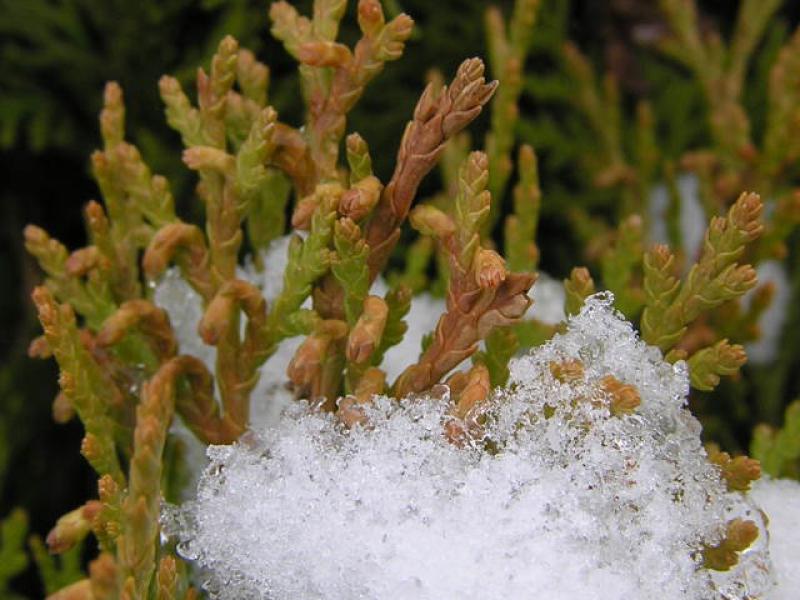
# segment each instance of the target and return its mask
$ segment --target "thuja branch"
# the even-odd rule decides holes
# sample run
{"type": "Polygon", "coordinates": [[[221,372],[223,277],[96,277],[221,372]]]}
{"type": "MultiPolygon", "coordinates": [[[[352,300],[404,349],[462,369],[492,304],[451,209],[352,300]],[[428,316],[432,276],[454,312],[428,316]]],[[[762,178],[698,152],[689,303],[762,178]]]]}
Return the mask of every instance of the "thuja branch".
{"type": "Polygon", "coordinates": [[[413,120],[408,123],[402,138],[393,175],[384,189],[377,207],[366,228],[365,237],[371,250],[369,263],[372,280],[383,269],[400,235],[400,226],[407,216],[421,180],[433,168],[447,141],[474,120],[497,88],[497,81],[486,83],[484,77],[484,65],[480,59],[474,58],[461,64],[450,86],[446,87],[437,94],[432,83],[427,86],[416,106],[413,120]]]}
{"type": "Polygon", "coordinates": [[[117,541],[121,571],[122,586],[126,596],[133,599],[146,599],[155,567],[156,549],[158,541],[161,487],[162,455],[168,429],[174,409],[176,378],[181,368],[181,359],[172,359],[164,364],[159,370],[144,386],[141,403],[137,408],[136,427],[134,433],[134,452],[131,460],[128,490],[122,507],[125,517],[123,530],[117,541]]]}
{"type": "Polygon", "coordinates": [[[657,246],[645,254],[644,263],[646,304],[641,321],[642,336],[645,341],[666,351],[672,348],[686,332],[686,326],[703,312],[740,296],[756,284],[755,271],[749,264],[740,265],[737,261],[743,255],[746,244],[755,240],[763,230],[760,220],[762,204],[758,195],[744,192],[730,209],[727,216],[713,218],[706,233],[703,252],[698,262],[692,267],[684,281],[680,282],[674,274],[674,255],[664,246],[657,246]]]}
{"type": "Polygon", "coordinates": [[[87,459],[100,475],[108,475],[121,484],[125,479],[117,456],[117,449],[113,434],[116,428],[112,420],[111,409],[123,404],[123,396],[109,376],[96,362],[80,341],[74,313],[69,305],[59,305],[45,287],[38,287],[33,295],[49,347],[58,361],[61,370],[60,383],[62,390],[78,413],[86,429],[85,447],[88,451],[87,459]]]}
{"type": "MultiPolygon", "coordinates": [[[[377,201],[377,205],[371,215],[366,218],[363,239],[369,251],[367,259],[368,273],[367,284],[375,279],[384,266],[400,234],[400,229],[407,215],[421,179],[434,167],[448,139],[463,129],[477,116],[496,88],[496,82],[487,84],[483,78],[484,64],[478,59],[470,59],[461,65],[450,87],[436,93],[431,85],[427,87],[416,108],[413,119],[407,126],[402,139],[394,173],[389,183],[381,191],[379,183],[369,173],[366,148],[358,138],[350,138],[348,145],[348,158],[354,168],[350,191],[341,195],[339,205],[355,217],[361,217],[365,208],[377,201]]],[[[357,299],[365,291],[357,292],[354,302],[345,302],[346,289],[342,287],[341,270],[335,271],[324,278],[314,291],[314,307],[323,318],[336,320],[351,319],[361,312],[357,299]]],[[[336,376],[330,371],[328,379],[330,388],[316,384],[311,386],[329,397],[335,397],[340,387],[336,376]]],[[[343,362],[344,346],[338,343],[325,345],[331,365],[343,362]]],[[[340,238],[338,260],[334,265],[340,264],[347,249],[340,238]]]]}
{"type": "Polygon", "coordinates": [[[265,328],[266,320],[266,304],[260,291],[251,284],[240,280],[232,279],[223,284],[207,307],[197,330],[206,343],[217,346],[217,380],[226,417],[244,428],[248,422],[250,393],[257,382],[257,368],[268,358],[268,342],[265,328]],[[245,313],[247,320],[244,337],[240,340],[239,325],[240,310],[245,313]]]}
{"type": "Polygon", "coordinates": [[[726,47],[718,32],[713,32],[709,35],[702,35],[696,1],[672,0],[661,0],[660,5],[672,29],[673,35],[662,42],[660,48],[667,55],[681,62],[693,72],[703,91],[709,107],[708,111],[710,130],[726,167],[741,167],[744,159],[753,153],[749,120],[743,108],[741,100],[745,72],[752,54],[773,14],[779,9],[780,2],[776,0],[749,0],[742,3],[730,47],[726,47]]]}
{"type": "Polygon", "coordinates": [[[449,259],[450,275],[447,297],[447,310],[438,322],[432,342],[417,364],[410,366],[402,373],[392,388],[398,397],[428,389],[449,371],[477,350],[478,342],[489,334],[494,327],[513,324],[520,319],[530,304],[527,294],[536,277],[532,274],[508,273],[502,258],[493,251],[480,247],[480,228],[488,215],[491,200],[489,192],[485,189],[488,178],[486,154],[473,152],[462,166],[459,178],[459,191],[450,216],[430,206],[419,206],[412,214],[412,224],[424,234],[435,236],[446,251],[449,259]]]}
{"type": "MultiPolygon", "coordinates": [[[[185,143],[184,164],[199,175],[198,195],[205,205],[205,229],[179,220],[166,180],[150,172],[136,148],[125,141],[122,93],[114,83],[107,87],[101,121],[103,148],[93,156],[93,168],[106,206],[91,201],[85,211],[90,244],[72,253],[37,227],[26,230],[26,244],[47,273],[47,284],[33,293],[45,334],[31,345],[31,354],[55,357],[61,369],[61,393],[54,409],[62,421],[77,413],[87,430],[81,450],[98,473],[98,496],[58,520],[50,549],[62,551],[94,532],[101,550],[86,578],[61,591],[67,597],[174,598],[182,594],[186,578],[168,548],[159,548],[159,504],[171,477],[166,440],[175,413],[206,444],[232,444],[248,429],[251,398],[261,367],[287,337],[306,336],[286,368],[294,394],[348,426],[367,425],[365,405],[382,393],[401,399],[410,394],[434,394],[437,382],[449,386],[451,404],[444,434],[460,446],[483,430],[482,409],[508,375],[507,362],[519,347],[518,324],[529,305],[539,253],[534,241],[541,197],[533,149],[522,145],[519,155],[520,182],[514,187],[514,213],[505,224],[508,263],[480,236],[492,227],[492,190],[499,207],[509,174],[521,77],[537,0],[518,0],[508,30],[497,12],[489,12],[492,66],[505,85],[493,113],[486,153],[468,153],[466,135],[447,145],[478,116],[499,85],[485,80],[483,62],[475,57],[462,63],[449,86],[432,83],[425,89],[402,136],[394,171],[386,187],[374,174],[367,142],[355,133],[345,138],[347,173],[338,154],[350,110],[385,64],[400,57],[413,21],[403,14],[387,22],[378,0],[359,0],[358,15],[361,37],[352,49],[336,41],[346,0],[314,0],[312,17],[303,17],[285,1],[271,6],[272,31],[298,61],[308,113],[303,128],[282,123],[268,101],[269,70],[229,36],[222,40],[208,70],[198,71],[196,99],[190,100],[176,80],[165,76],[160,85],[168,121],[185,143]],[[447,275],[447,306],[418,361],[406,368],[390,388],[380,367],[389,349],[403,339],[413,291],[397,281],[383,297],[369,292],[388,262],[408,216],[423,237],[412,249],[405,281],[419,289],[435,244],[447,275]],[[197,295],[202,311],[197,334],[217,352],[213,371],[177,343],[185,328],[173,328],[150,287],[173,263],[197,295]],[[292,190],[296,198],[282,291],[268,305],[257,284],[244,280],[238,263],[246,229],[254,251],[262,250],[285,229],[285,205],[292,190]],[[420,183],[443,156],[448,192],[412,209],[420,183]],[[468,370],[450,373],[472,355],[474,363],[468,370]],[[483,340],[487,351],[475,353],[483,340]]],[[[626,291],[618,297],[629,314],[639,311],[644,281],[643,337],[675,358],[686,356],[695,388],[710,389],[744,362],[742,347],[723,339],[689,354],[680,345],[693,319],[753,286],[753,268],[738,265],[746,245],[761,233],[759,200],[744,194],[726,217],[713,220],[702,257],[682,283],[674,273],[675,258],[664,246],[647,253],[641,278],[638,259],[644,225],[634,217],[623,222],[614,248],[602,262],[605,282],[626,291]]],[[[616,91],[610,84],[601,99],[592,80],[582,94],[609,151],[612,175],[623,183],[629,173],[618,134],[616,91]]],[[[746,523],[730,524],[727,537],[702,553],[709,568],[726,568],[753,539],[746,523]]],[[[635,387],[608,374],[599,387],[611,415],[621,418],[635,410],[642,399],[635,387]]],[[[745,489],[758,471],[753,461],[719,455],[715,459],[731,489],[745,489]]],[[[566,283],[568,313],[575,314],[595,287],[587,269],[575,269],[566,283]]],[[[551,375],[565,384],[585,376],[582,363],[551,364],[551,375]]],[[[736,56],[745,57],[752,49],[752,38],[741,39],[736,56]]],[[[793,214],[796,203],[787,202],[782,214],[793,214]]],[[[777,227],[773,235],[780,241],[789,233],[777,227]]]]}
{"type": "Polygon", "coordinates": [[[275,2],[270,8],[270,17],[273,23],[272,33],[301,64],[301,79],[308,107],[306,136],[317,182],[335,179],[339,144],[345,130],[347,114],[362,95],[365,87],[382,69],[385,62],[395,60],[401,56],[405,42],[411,34],[414,21],[403,13],[386,24],[382,8],[378,0],[360,0],[358,6],[358,20],[362,35],[355,47],[351,49],[334,41],[346,3],[342,0],[334,2],[322,2],[317,0],[313,20],[300,16],[288,2],[275,2]]]}
{"type": "Polygon", "coordinates": [[[501,214],[502,199],[512,170],[511,154],[514,144],[514,131],[519,115],[518,101],[522,91],[524,67],[539,6],[539,0],[516,0],[510,20],[507,27],[499,9],[493,6],[486,10],[486,26],[490,68],[494,76],[502,82],[491,110],[491,127],[485,142],[489,163],[489,177],[488,188],[495,200],[483,230],[490,232],[501,214]]]}

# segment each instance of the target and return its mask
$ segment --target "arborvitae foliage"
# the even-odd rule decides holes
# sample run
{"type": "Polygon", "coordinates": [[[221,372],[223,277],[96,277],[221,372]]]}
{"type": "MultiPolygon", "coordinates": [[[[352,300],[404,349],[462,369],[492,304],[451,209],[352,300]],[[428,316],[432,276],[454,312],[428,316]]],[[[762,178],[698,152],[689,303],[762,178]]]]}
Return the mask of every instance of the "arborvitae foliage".
{"type": "MultiPolygon", "coordinates": [[[[710,218],[725,214],[742,189],[756,190],[767,202],[765,230],[747,257],[754,264],[797,255],[797,163],[790,139],[796,126],[794,92],[796,34],[788,26],[792,10],[780,2],[744,2],[729,14],[730,25],[695,2],[669,1],[638,7],[613,4],[596,8],[594,16],[605,17],[606,45],[588,33],[580,46],[570,41],[566,13],[587,8],[563,3],[541,14],[540,21],[555,19],[556,25],[535,36],[531,54],[541,69],[529,69],[522,99],[534,109],[522,119],[519,128],[522,138],[537,147],[545,195],[543,218],[571,231],[583,256],[572,258],[586,262],[602,287],[613,290],[624,313],[635,320],[641,314],[647,261],[640,260],[655,242],[670,242],[677,270],[682,271],[696,259],[685,217],[693,209],[710,218]],[[666,209],[654,204],[654,187],[665,187],[666,209]],[[666,219],[665,234],[653,240],[655,220],[666,219]],[[557,121],[548,113],[538,115],[542,102],[553,102],[557,121]],[[561,200],[565,181],[573,187],[561,200]],[[568,141],[560,138],[565,131],[573,132],[568,141]],[[562,159],[571,172],[559,171],[562,159]],[[632,113],[637,118],[624,120],[621,115],[632,113]]],[[[790,365],[797,365],[796,346],[786,337],[773,364],[748,366],[745,383],[720,395],[696,395],[696,402],[713,438],[741,448],[746,446],[753,421],[761,419],[777,424],[787,400],[795,392],[790,365]]],[[[746,306],[730,302],[690,327],[682,347],[690,355],[708,347],[692,361],[696,365],[714,354],[727,353],[724,363],[741,365],[745,358],[736,349],[758,337],[758,322],[772,300],[796,294],[796,283],[763,282],[746,306]]],[[[699,390],[710,390],[714,375],[693,378],[699,390]]],[[[796,281],[799,273],[792,258],[786,262],[786,278],[796,281]]],[[[785,323],[797,323],[797,302],[791,300],[785,323]]],[[[545,266],[555,256],[544,252],[545,266]]]]}
{"type": "MultiPolygon", "coordinates": [[[[665,159],[656,138],[662,115],[640,102],[633,125],[627,124],[619,85],[612,75],[600,78],[577,47],[562,45],[567,9],[555,7],[547,15],[535,0],[519,0],[505,12],[490,8],[486,20],[489,74],[480,58],[465,59],[446,80],[434,73],[413,107],[404,105],[406,126],[391,145],[354,130],[351,112],[401,56],[413,34],[411,17],[384,12],[378,0],[360,0],[354,10],[358,29],[338,29],[347,9],[346,0],[316,0],[308,14],[284,1],[269,8],[271,32],[297,63],[305,114],[281,108],[281,81],[233,36],[225,36],[191,85],[183,73],[161,77],[158,87],[168,122],[185,147],[181,157],[201,210],[183,211],[179,190],[147,163],[148,136],[136,132],[119,84],[107,84],[100,120],[103,147],[92,154],[91,167],[103,201],[85,206],[88,245],[73,252],[36,225],[25,229],[25,243],[46,276],[33,295],[45,334],[31,344],[31,355],[56,358],[62,374],[52,413],[63,421],[78,416],[85,432],[80,451],[98,475],[98,496],[65,514],[48,538],[51,551],[67,551],[91,532],[101,548],[84,577],[66,589],[100,598],[188,597],[186,569],[159,540],[159,504],[175,475],[165,459],[171,421],[178,418],[205,444],[231,444],[247,429],[261,368],[286,338],[303,337],[285,372],[294,394],[351,426],[365,421],[365,406],[379,393],[398,399],[449,387],[452,405],[445,435],[458,447],[474,434],[476,409],[508,378],[508,362],[517,350],[544,342],[558,327],[524,317],[541,258],[561,251],[535,241],[542,213],[571,229],[598,283],[586,268],[574,268],[565,283],[568,314],[575,314],[594,289],[612,288],[625,315],[639,324],[643,339],[673,361],[686,359],[694,389],[713,390],[724,376],[737,375],[765,298],[740,309],[739,299],[756,284],[752,263],[782,253],[798,217],[791,142],[780,137],[796,121],[787,87],[795,70],[790,51],[780,54],[772,73],[771,108],[761,148],[747,138],[746,116],[735,88],[755,41],[733,43],[733,65],[701,62],[701,40],[689,60],[711,106],[711,148],[685,156],[681,165],[697,172],[709,223],[700,255],[689,257],[674,234],[675,248],[650,244],[648,204],[652,186],[663,178],[674,184],[675,163],[665,159]],[[169,268],[175,268],[203,303],[197,333],[217,353],[213,369],[183,350],[165,310],[154,302],[153,288],[169,268]],[[402,339],[412,294],[429,280],[446,299],[445,311],[418,357],[392,382],[381,367],[386,351],[402,339]],[[282,290],[271,303],[241,272],[242,255],[252,251],[254,268],[270,271],[261,253],[286,232],[288,220],[291,234],[282,290]],[[540,95],[558,103],[570,124],[560,142],[553,127],[519,120],[519,107],[540,95]],[[559,159],[581,167],[574,190],[587,190],[586,200],[566,205],[567,191],[546,181],[559,159]],[[524,66],[538,55],[554,60],[558,74],[539,88],[523,79],[524,66]],[[488,134],[473,145],[463,132],[487,108],[488,134]],[[387,271],[392,285],[386,294],[371,294],[371,284],[387,271]],[[402,261],[406,218],[418,233],[402,261]],[[714,121],[716,111],[724,111],[738,126],[729,132],[714,121]],[[547,155],[540,170],[532,145],[517,142],[517,132],[547,155]],[[723,98],[707,80],[713,76],[730,82],[723,98]],[[769,191],[766,225],[760,196],[741,189],[769,191]],[[423,181],[440,166],[442,189],[423,181]],[[553,26],[537,45],[535,32],[553,26]]],[[[726,539],[704,550],[707,568],[728,569],[752,540],[749,522],[731,522],[726,539]]],[[[604,380],[602,389],[615,416],[636,412],[639,395],[620,380],[604,380]]],[[[673,33],[694,40],[698,24],[681,17],[673,33]]]]}
{"type": "Polygon", "coordinates": [[[792,477],[796,479],[800,478],[800,402],[795,401],[786,408],[783,426],[779,429],[764,425],[760,425],[755,429],[751,449],[752,454],[761,462],[765,471],[774,477],[792,477]]]}
{"type": "Polygon", "coordinates": [[[164,138],[157,127],[157,115],[153,108],[154,95],[151,86],[133,85],[142,78],[156,79],[163,64],[189,78],[196,63],[205,58],[225,31],[233,30],[250,45],[258,40],[258,22],[263,8],[242,0],[227,2],[194,2],[190,0],[148,1],[133,4],[121,1],[99,3],[85,0],[68,3],[38,0],[22,3],[4,0],[2,4],[4,88],[0,111],[2,126],[0,143],[4,149],[18,144],[39,151],[54,147],[89,147],[85,132],[91,128],[99,103],[87,97],[87,90],[100,88],[111,71],[124,75],[136,120],[136,138],[149,146],[164,138]]]}

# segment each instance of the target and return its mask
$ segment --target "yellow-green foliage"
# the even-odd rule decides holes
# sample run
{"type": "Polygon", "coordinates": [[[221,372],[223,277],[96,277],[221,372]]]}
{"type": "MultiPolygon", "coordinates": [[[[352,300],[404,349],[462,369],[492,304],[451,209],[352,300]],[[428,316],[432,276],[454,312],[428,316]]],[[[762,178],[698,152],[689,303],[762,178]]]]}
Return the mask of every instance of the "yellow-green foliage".
{"type": "MultiPolygon", "coordinates": [[[[360,0],[356,9],[360,36],[352,48],[336,40],[346,0],[315,0],[310,18],[282,0],[270,5],[271,32],[297,61],[306,114],[303,123],[291,126],[269,101],[269,70],[229,35],[220,42],[208,69],[198,69],[195,97],[175,77],[163,76],[159,85],[168,123],[184,143],[183,162],[197,177],[197,195],[206,215],[203,228],[179,216],[166,179],[151,172],[135,147],[126,140],[122,90],[109,83],[100,119],[103,147],[92,155],[92,168],[104,201],[86,207],[89,245],[72,253],[41,229],[28,227],[25,242],[48,278],[33,294],[45,335],[32,346],[34,355],[56,357],[61,373],[57,415],[77,414],[86,429],[81,451],[98,474],[98,497],[62,516],[47,539],[51,552],[67,552],[92,531],[101,548],[87,575],[76,581],[71,557],[59,574],[34,546],[49,587],[64,586],[64,596],[131,599],[193,597],[184,566],[159,544],[160,499],[171,494],[176,473],[168,432],[172,418],[180,418],[204,444],[232,444],[248,428],[251,399],[262,366],[285,338],[304,336],[285,372],[294,394],[333,414],[347,427],[365,421],[359,406],[381,393],[397,398],[428,392],[442,382],[451,388],[453,424],[446,434],[458,446],[471,431],[464,419],[508,377],[508,362],[518,349],[541,343],[558,327],[524,319],[541,252],[535,241],[543,201],[533,147],[519,146],[512,210],[504,224],[506,258],[500,255],[492,237],[511,173],[522,75],[538,1],[517,0],[510,20],[491,8],[487,19],[492,72],[504,81],[492,110],[485,151],[472,150],[464,132],[499,89],[478,57],[463,61],[447,85],[435,76],[420,96],[399,142],[393,174],[383,182],[374,172],[366,140],[348,130],[348,114],[377,74],[402,54],[414,22],[403,13],[388,21],[378,0],[360,0]],[[198,335],[217,350],[214,368],[183,352],[164,310],[154,305],[153,286],[173,264],[203,303],[198,335]],[[403,340],[412,292],[425,288],[434,256],[447,309],[423,344],[422,354],[392,383],[380,367],[388,349],[403,340]],[[248,240],[258,268],[269,271],[258,252],[284,232],[286,205],[291,200],[291,232],[282,290],[269,305],[257,286],[240,278],[239,261],[248,240]],[[384,297],[369,294],[372,285],[391,264],[407,218],[421,236],[411,244],[406,266],[384,297]],[[416,199],[421,183],[440,162],[446,189],[422,203],[416,199]],[[475,362],[468,370],[452,372],[468,357],[475,362]]],[[[565,283],[568,314],[575,314],[597,287],[612,288],[625,315],[641,319],[642,338],[672,359],[687,358],[694,388],[708,391],[745,361],[741,347],[722,339],[692,345],[686,341],[711,310],[736,300],[756,283],[747,248],[762,234],[761,200],[746,192],[721,216],[712,216],[702,254],[681,279],[675,252],[662,245],[647,249],[645,200],[657,170],[653,117],[646,104],[638,109],[636,158],[628,159],[620,131],[622,110],[614,80],[598,84],[585,59],[573,48],[566,56],[579,87],[576,99],[598,137],[602,153],[591,167],[598,184],[624,192],[609,226],[583,210],[569,216],[587,241],[587,258],[600,267],[604,286],[597,286],[587,268],[575,268],[565,283]]],[[[752,539],[748,522],[730,524],[727,538],[704,553],[708,568],[728,569],[752,539]]],[[[641,398],[620,381],[605,381],[615,414],[634,412],[641,398]]],[[[772,243],[779,244],[790,231],[772,229],[772,243]]]]}
{"type": "Polygon", "coordinates": [[[760,461],[765,472],[775,477],[787,477],[800,478],[800,401],[795,401],[786,408],[783,427],[779,429],[763,424],[756,427],[750,449],[752,456],[760,461]]]}
{"type": "Polygon", "coordinates": [[[46,593],[50,595],[78,581],[83,578],[81,563],[81,554],[83,550],[83,545],[79,544],[60,555],[56,556],[50,554],[43,541],[37,536],[31,536],[30,541],[30,549],[46,593]]]}

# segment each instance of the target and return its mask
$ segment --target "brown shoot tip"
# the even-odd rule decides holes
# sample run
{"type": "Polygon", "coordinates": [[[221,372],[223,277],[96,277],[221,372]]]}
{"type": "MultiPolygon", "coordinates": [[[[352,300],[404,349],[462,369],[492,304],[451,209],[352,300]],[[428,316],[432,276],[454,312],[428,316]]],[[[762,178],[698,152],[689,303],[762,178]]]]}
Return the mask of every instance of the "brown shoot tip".
{"type": "Polygon", "coordinates": [[[763,209],[763,204],[758,194],[751,192],[743,192],[731,208],[730,213],[731,222],[741,231],[746,235],[747,239],[751,241],[757,238],[763,231],[763,225],[760,220],[763,209]]]}
{"type": "Polygon", "coordinates": [[[52,357],[52,351],[45,337],[43,336],[38,336],[30,342],[27,351],[27,353],[30,358],[46,359],[52,357]]]}
{"type": "Polygon", "coordinates": [[[577,359],[565,359],[561,361],[550,361],[549,366],[550,372],[555,379],[562,383],[571,383],[583,380],[585,373],[583,363],[577,359]]]}
{"type": "Polygon", "coordinates": [[[346,350],[347,360],[357,364],[363,364],[371,357],[381,340],[388,315],[388,307],[385,301],[377,296],[367,296],[364,302],[363,312],[350,333],[346,350]]]}
{"type": "Polygon", "coordinates": [[[505,260],[496,252],[492,250],[482,248],[478,250],[475,259],[475,277],[477,285],[483,289],[494,288],[498,287],[505,280],[507,273],[505,266],[505,260]]]}
{"type": "Polygon", "coordinates": [[[106,106],[118,104],[122,101],[122,87],[115,81],[108,81],[105,86],[104,91],[104,103],[106,106]]]}
{"type": "Polygon", "coordinates": [[[37,245],[46,242],[49,238],[49,237],[45,230],[33,224],[27,224],[23,230],[23,234],[26,245],[37,245]]]}
{"type": "Polygon", "coordinates": [[[610,403],[610,412],[615,416],[619,416],[632,413],[641,403],[641,398],[638,391],[635,386],[623,383],[617,379],[612,375],[607,375],[601,380],[600,385],[604,392],[608,395],[610,403]]]}

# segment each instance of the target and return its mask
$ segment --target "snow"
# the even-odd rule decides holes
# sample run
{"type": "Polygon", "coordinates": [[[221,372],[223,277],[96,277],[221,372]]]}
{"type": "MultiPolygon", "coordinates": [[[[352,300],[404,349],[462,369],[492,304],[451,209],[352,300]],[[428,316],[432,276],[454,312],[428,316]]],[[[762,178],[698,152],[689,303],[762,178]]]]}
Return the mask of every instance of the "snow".
{"type": "Polygon", "coordinates": [[[750,495],[761,508],[767,513],[769,520],[768,526],[770,542],[770,551],[778,583],[778,587],[768,596],[769,600],[796,600],[800,595],[800,483],[792,480],[774,480],[766,478],[756,482],[750,495]]]}
{"type": "MultiPolygon", "coordinates": [[[[761,335],[758,340],[745,345],[748,361],[754,364],[767,364],[773,361],[777,356],[791,299],[791,285],[784,265],[779,260],[768,260],[757,264],[756,271],[759,284],[772,283],[775,291],[772,301],[759,319],[758,324],[761,335]]],[[[746,307],[755,290],[752,290],[742,299],[746,307]]]]}
{"type": "Polygon", "coordinates": [[[153,300],[155,304],[166,311],[177,340],[180,354],[188,354],[200,359],[213,373],[216,357],[216,347],[205,344],[197,332],[198,325],[203,315],[203,308],[202,299],[181,276],[179,269],[174,267],[169,269],[159,281],[155,287],[153,300]]]}
{"type": "Polygon", "coordinates": [[[566,296],[563,283],[544,272],[540,272],[532,290],[533,304],[524,317],[528,319],[536,319],[543,323],[555,326],[566,319],[565,306],[566,296]]]}
{"type": "MultiPolygon", "coordinates": [[[[708,463],[700,439],[700,425],[685,407],[689,387],[685,365],[664,363],[658,350],[641,343],[631,325],[612,309],[610,295],[594,295],[564,333],[511,364],[511,381],[485,405],[485,436],[459,449],[442,435],[449,405],[447,388],[439,385],[432,397],[396,401],[381,397],[368,410],[368,426],[346,431],[329,415],[314,412],[301,402],[291,403],[279,418],[247,435],[235,445],[209,448],[211,463],[202,476],[195,500],[165,514],[164,534],[178,538],[179,553],[205,570],[205,587],[213,598],[327,599],[542,598],[557,599],[742,598],[763,595],[773,586],[761,512],[743,494],[727,492],[715,468],[708,463]],[[754,520],[763,532],[736,567],[723,574],[699,568],[701,544],[718,542],[726,522],[737,516],[754,520]],[[637,389],[642,405],[631,415],[612,416],[602,380],[610,376],[637,389]],[[580,360],[584,374],[573,379],[555,379],[553,365],[580,360]]],[[[784,546],[797,542],[776,536],[784,546]]]]}
{"type": "MultiPolygon", "coordinates": [[[[680,199],[679,225],[684,253],[688,259],[684,265],[686,271],[700,255],[708,220],[700,200],[699,178],[693,173],[685,173],[677,176],[677,186],[680,199]]],[[[670,200],[666,185],[661,184],[652,189],[648,209],[650,216],[649,242],[654,244],[658,243],[669,244],[666,216],[670,200]]]]}

